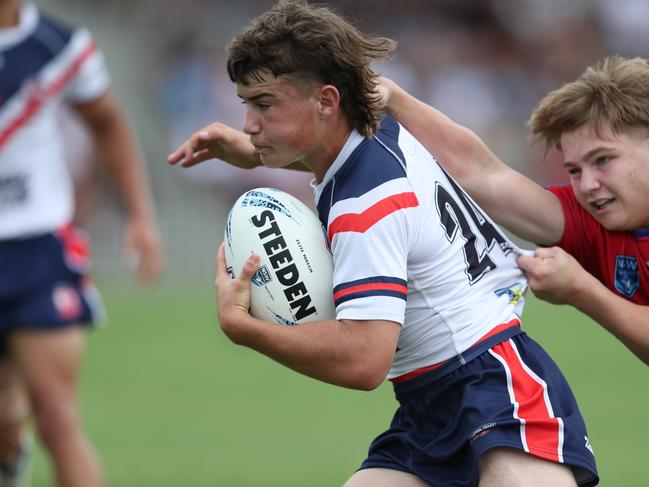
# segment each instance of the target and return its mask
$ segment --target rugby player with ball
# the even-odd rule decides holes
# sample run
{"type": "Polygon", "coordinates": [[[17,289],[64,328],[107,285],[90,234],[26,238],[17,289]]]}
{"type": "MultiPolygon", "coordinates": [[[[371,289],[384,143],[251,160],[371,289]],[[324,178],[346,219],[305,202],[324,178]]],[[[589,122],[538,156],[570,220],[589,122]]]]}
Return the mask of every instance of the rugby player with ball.
{"type": "Polygon", "coordinates": [[[234,342],[251,348],[303,374],[336,385],[364,390],[376,389],[386,378],[393,383],[399,406],[388,429],[373,441],[366,458],[344,486],[552,486],[597,485],[598,477],[584,422],[565,378],[544,350],[522,331],[520,321],[527,281],[515,261],[520,252],[439,165],[425,148],[390,116],[381,121],[376,76],[369,64],[388,58],[396,45],[389,38],[366,36],[330,9],[296,1],[282,0],[232,40],[228,53],[228,72],[247,108],[242,133],[217,124],[195,133],[169,159],[170,163],[188,166],[216,156],[246,168],[259,164],[280,169],[297,162],[312,171],[319,219],[324,224],[333,259],[333,296],[336,318],[283,327],[251,316],[250,283],[262,264],[258,253],[248,256],[234,280],[227,272],[224,244],[218,251],[216,287],[221,330],[234,342]]]}

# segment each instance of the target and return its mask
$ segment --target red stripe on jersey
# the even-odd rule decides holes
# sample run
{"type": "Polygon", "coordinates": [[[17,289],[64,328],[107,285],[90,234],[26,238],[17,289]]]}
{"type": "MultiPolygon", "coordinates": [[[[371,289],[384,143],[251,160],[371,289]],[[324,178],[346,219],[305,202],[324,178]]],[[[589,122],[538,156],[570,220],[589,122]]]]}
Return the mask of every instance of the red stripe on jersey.
{"type": "Polygon", "coordinates": [[[4,130],[0,132],[0,148],[5,145],[20,128],[29,122],[32,117],[39,111],[47,99],[55,95],[61,91],[72,77],[77,73],[84,62],[97,48],[96,42],[92,41],[80,54],[61,76],[48,87],[44,90],[30,93],[23,109],[14,120],[12,120],[4,130]]]}
{"type": "Polygon", "coordinates": [[[559,419],[554,417],[547,393],[546,384],[531,371],[522,361],[522,360],[510,339],[491,348],[492,354],[496,355],[508,370],[508,378],[512,382],[508,385],[515,409],[514,414],[521,423],[521,438],[526,449],[530,453],[542,458],[557,462],[563,462],[562,445],[562,425],[559,419]]]}
{"type": "Polygon", "coordinates": [[[335,234],[342,232],[354,232],[363,233],[383,218],[399,210],[411,207],[415,207],[419,205],[416,195],[412,192],[406,192],[388,197],[376,203],[361,213],[352,213],[340,215],[332,221],[328,228],[328,236],[330,245],[335,234]]]}
{"type": "Polygon", "coordinates": [[[406,286],[390,283],[369,283],[350,287],[334,293],[334,301],[346,295],[353,293],[361,292],[371,290],[385,290],[394,291],[402,293],[407,296],[408,290],[406,286]]]}

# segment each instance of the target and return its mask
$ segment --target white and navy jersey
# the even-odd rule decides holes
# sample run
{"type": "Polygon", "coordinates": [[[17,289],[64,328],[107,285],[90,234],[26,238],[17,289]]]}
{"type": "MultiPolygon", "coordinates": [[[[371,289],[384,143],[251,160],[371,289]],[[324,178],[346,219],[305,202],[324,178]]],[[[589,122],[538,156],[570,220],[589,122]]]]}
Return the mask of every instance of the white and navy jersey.
{"type": "Polygon", "coordinates": [[[442,169],[421,144],[392,118],[386,117],[374,138],[368,139],[354,131],[321,182],[316,187],[316,201],[321,221],[325,225],[334,260],[334,297],[338,319],[363,320],[389,320],[402,325],[396,353],[388,378],[393,379],[457,356],[500,327],[519,319],[528,282],[516,264],[517,248],[442,169]]]}
{"type": "Polygon", "coordinates": [[[53,231],[71,220],[73,213],[73,190],[70,176],[64,161],[63,142],[57,115],[61,103],[83,103],[96,100],[107,91],[109,80],[103,57],[88,31],[84,29],[70,29],[40,15],[34,4],[26,4],[21,8],[19,26],[0,30],[0,239],[18,238],[53,231]]]}

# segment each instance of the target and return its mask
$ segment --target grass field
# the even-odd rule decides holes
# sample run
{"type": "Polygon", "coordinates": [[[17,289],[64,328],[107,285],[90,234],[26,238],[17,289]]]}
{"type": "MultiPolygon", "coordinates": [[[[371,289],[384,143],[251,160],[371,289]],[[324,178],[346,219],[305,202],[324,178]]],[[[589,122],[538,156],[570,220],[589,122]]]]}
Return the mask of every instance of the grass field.
{"type": "MultiPolygon", "coordinates": [[[[321,487],[339,486],[363,458],[370,440],[386,427],[395,405],[389,384],[370,393],[345,390],[304,378],[251,351],[230,344],[217,328],[210,282],[202,286],[140,290],[129,284],[104,286],[103,293],[109,311],[110,325],[91,334],[82,387],[82,402],[88,430],[102,458],[110,487],[321,487]]],[[[589,436],[598,458],[602,487],[631,487],[647,485],[645,466],[648,456],[649,370],[610,336],[581,315],[566,307],[555,307],[530,299],[524,319],[526,330],[547,348],[562,368],[571,383],[589,427],[589,436]]],[[[52,485],[45,457],[37,450],[32,481],[35,487],[52,485]]]]}

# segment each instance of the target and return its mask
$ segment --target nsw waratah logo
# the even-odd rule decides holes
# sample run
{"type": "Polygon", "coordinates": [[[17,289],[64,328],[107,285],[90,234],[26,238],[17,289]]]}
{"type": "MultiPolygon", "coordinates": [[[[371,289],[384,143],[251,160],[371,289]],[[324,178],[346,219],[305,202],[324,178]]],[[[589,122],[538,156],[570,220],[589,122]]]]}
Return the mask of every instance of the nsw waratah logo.
{"type": "Polygon", "coordinates": [[[262,286],[272,281],[271,275],[267,267],[265,265],[258,268],[257,272],[255,273],[251,279],[252,283],[257,286],[262,286]]]}
{"type": "Polygon", "coordinates": [[[638,263],[635,257],[621,255],[617,255],[616,258],[614,278],[615,287],[617,291],[629,298],[633,296],[639,287],[639,270],[638,263]]]}

